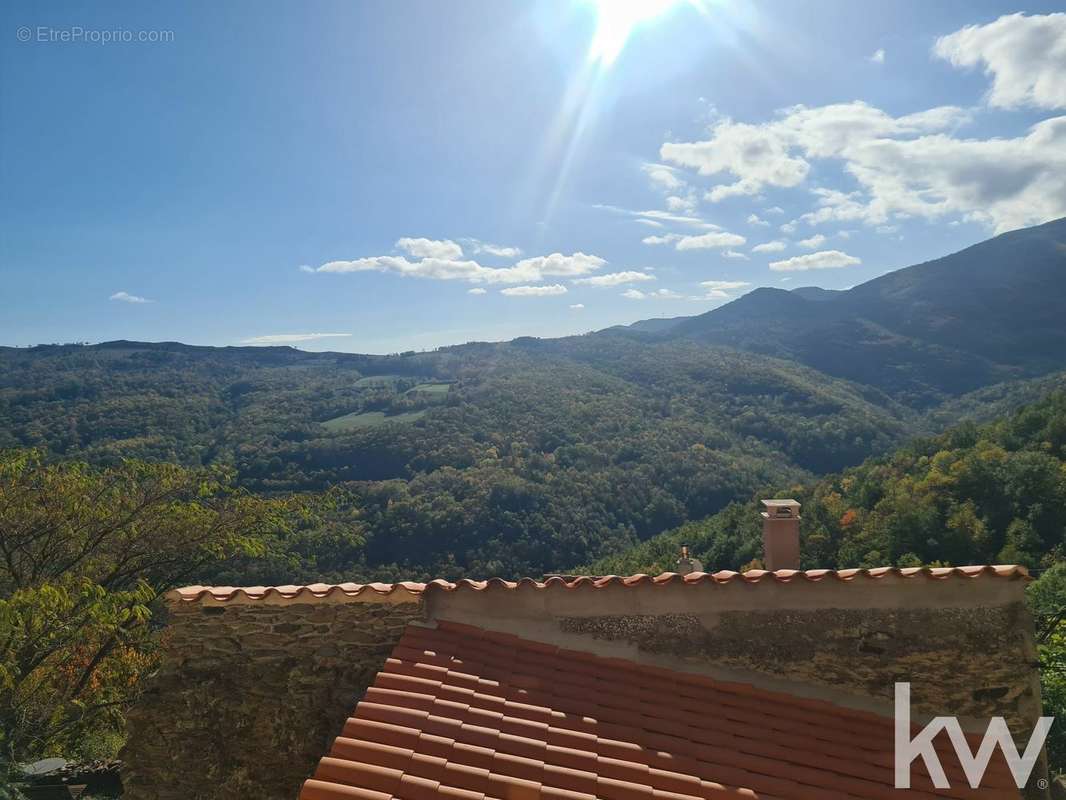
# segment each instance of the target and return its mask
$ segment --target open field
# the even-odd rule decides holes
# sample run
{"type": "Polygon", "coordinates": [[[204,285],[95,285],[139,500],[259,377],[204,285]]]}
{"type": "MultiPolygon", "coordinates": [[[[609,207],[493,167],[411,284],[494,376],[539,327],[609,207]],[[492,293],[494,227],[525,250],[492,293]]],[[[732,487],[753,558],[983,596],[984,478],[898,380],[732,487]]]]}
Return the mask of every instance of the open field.
{"type": "Polygon", "coordinates": [[[407,423],[412,422],[424,416],[426,410],[421,410],[392,415],[388,415],[380,411],[374,411],[348,414],[321,423],[322,426],[333,432],[337,432],[362,428],[374,427],[388,423],[407,423]]]}

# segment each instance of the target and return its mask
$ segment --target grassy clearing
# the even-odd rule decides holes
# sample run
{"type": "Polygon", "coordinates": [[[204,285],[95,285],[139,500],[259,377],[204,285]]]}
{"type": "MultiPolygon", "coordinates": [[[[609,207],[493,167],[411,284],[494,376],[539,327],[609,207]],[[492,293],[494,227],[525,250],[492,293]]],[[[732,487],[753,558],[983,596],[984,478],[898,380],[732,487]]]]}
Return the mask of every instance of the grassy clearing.
{"type": "Polygon", "coordinates": [[[407,391],[407,394],[422,394],[429,395],[435,398],[442,398],[447,395],[451,387],[451,383],[440,383],[430,382],[419,384],[407,391]]]}
{"type": "Polygon", "coordinates": [[[391,415],[387,415],[380,411],[374,411],[348,414],[322,422],[321,425],[332,432],[336,432],[370,427],[374,427],[388,423],[410,423],[425,415],[425,410],[414,411],[391,415]]]}
{"type": "Polygon", "coordinates": [[[404,376],[387,374],[385,375],[374,375],[362,377],[353,384],[357,388],[368,388],[378,386],[393,386],[404,376]]]}

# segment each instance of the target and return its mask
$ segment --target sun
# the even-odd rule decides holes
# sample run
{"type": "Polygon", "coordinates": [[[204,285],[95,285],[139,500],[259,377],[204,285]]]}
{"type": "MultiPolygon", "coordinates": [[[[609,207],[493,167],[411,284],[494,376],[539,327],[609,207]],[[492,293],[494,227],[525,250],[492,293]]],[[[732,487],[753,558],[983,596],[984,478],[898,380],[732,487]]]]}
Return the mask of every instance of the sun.
{"type": "Polygon", "coordinates": [[[661,15],[682,0],[589,0],[596,7],[597,21],[595,33],[589,49],[589,60],[604,65],[610,65],[622,51],[630,35],[636,27],[661,15]]]}

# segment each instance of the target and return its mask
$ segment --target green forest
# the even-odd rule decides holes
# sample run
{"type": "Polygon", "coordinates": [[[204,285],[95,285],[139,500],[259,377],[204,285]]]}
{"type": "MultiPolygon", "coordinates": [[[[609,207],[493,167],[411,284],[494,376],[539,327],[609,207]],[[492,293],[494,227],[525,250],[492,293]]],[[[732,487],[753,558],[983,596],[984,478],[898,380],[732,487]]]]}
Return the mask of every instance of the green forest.
{"type": "MultiPolygon", "coordinates": [[[[188,583],[250,584],[493,575],[512,577],[558,571],[616,574],[670,570],[684,543],[712,570],[759,566],[759,498],[792,495],[803,504],[803,565],[825,567],[1018,562],[1042,576],[1032,585],[1048,709],[1066,713],[1066,636],[1058,613],[1066,606],[1066,395],[1061,374],[984,388],[925,410],[900,405],[879,391],[769,357],[687,342],[642,342],[624,334],[527,341],[382,357],[307,354],[285,348],[204,350],[177,345],[62,346],[0,351],[0,644],[0,756],[7,767],[49,754],[88,759],[112,756],[123,741],[123,713],[158,660],[156,614],[163,591],[188,583]]],[[[1050,742],[1054,764],[1066,764],[1066,739],[1050,742]]]]}

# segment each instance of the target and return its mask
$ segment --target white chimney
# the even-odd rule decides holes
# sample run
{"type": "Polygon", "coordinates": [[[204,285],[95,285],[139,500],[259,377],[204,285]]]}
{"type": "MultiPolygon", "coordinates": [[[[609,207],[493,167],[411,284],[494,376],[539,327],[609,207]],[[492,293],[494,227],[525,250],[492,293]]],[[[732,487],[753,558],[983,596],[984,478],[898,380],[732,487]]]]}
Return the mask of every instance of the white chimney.
{"type": "Polygon", "coordinates": [[[771,499],[761,501],[767,510],[762,512],[763,524],[764,565],[767,570],[800,569],[800,550],[799,541],[800,505],[795,499],[771,499]]]}

